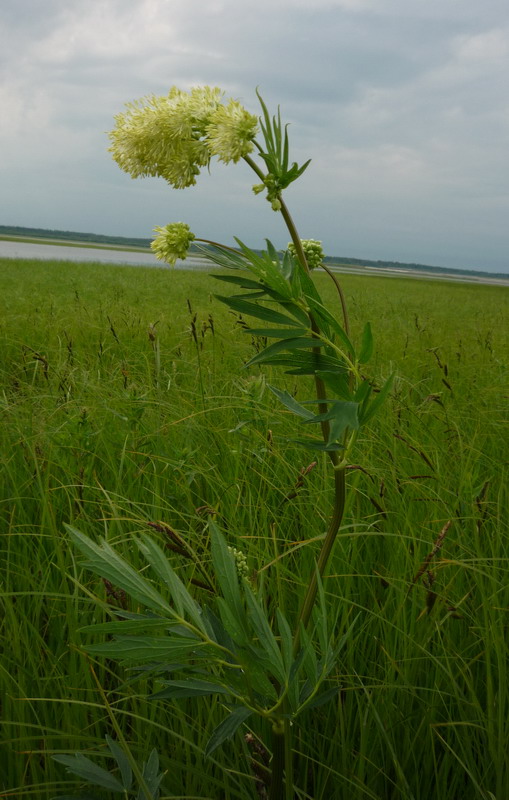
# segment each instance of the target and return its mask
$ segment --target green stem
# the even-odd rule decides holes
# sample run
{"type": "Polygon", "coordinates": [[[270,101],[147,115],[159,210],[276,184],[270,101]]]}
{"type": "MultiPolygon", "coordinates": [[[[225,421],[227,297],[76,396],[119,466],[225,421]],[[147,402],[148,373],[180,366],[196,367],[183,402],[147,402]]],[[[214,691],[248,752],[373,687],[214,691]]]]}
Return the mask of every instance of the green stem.
{"type": "MultiPolygon", "coordinates": [[[[253,159],[248,155],[244,155],[243,159],[253,170],[263,183],[265,180],[265,176],[263,172],[253,159]]],[[[262,147],[255,141],[254,143],[257,147],[260,152],[262,147]]]]}
{"type": "MultiPolygon", "coordinates": [[[[308,275],[310,271],[300,238],[290,213],[281,195],[280,198],[281,208],[280,210],[286,224],[296,251],[297,257],[308,275]]],[[[315,375],[314,377],[317,399],[319,400],[318,407],[319,414],[326,414],[328,410],[327,404],[319,401],[326,396],[325,384],[319,376],[315,375]]],[[[326,444],[328,442],[330,433],[330,423],[326,420],[321,422],[322,436],[326,444]]],[[[312,314],[309,314],[311,329],[314,336],[318,338],[320,335],[320,330],[312,314]]],[[[335,451],[329,451],[329,457],[335,466],[337,462],[337,455],[335,451]]],[[[318,356],[320,355],[320,347],[313,348],[313,353],[318,356]]]]}
{"type": "Polygon", "coordinates": [[[285,757],[285,727],[283,722],[278,722],[273,724],[272,733],[272,746],[271,779],[269,795],[269,800],[283,800],[284,773],[285,757]]]}
{"type": "MultiPolygon", "coordinates": [[[[228,250],[238,255],[242,255],[242,252],[238,249],[210,240],[196,237],[194,241],[199,242],[203,242],[203,243],[211,245],[216,248],[224,250],[228,250]]],[[[205,249],[201,247],[202,251],[205,249]]]]}
{"type": "Polygon", "coordinates": [[[294,654],[299,650],[301,626],[306,628],[309,622],[316,597],[318,586],[317,575],[323,578],[343,517],[346,497],[346,491],[345,468],[335,470],[334,478],[335,482],[335,499],[333,512],[325,538],[318,558],[316,571],[314,571],[308,586],[305,598],[301,610],[294,638],[294,654]]]}
{"type": "MultiPolygon", "coordinates": [[[[318,575],[323,578],[344,513],[346,494],[345,468],[338,469],[340,461],[337,451],[330,450],[328,454],[334,468],[334,481],[335,491],[333,512],[325,538],[317,562],[318,575]]],[[[309,583],[294,636],[294,653],[299,649],[301,624],[305,629],[308,624],[316,598],[318,584],[316,571],[314,571],[309,583]]],[[[297,257],[306,273],[310,275],[310,270],[297,229],[282,195],[279,195],[280,209],[296,251],[297,257]]],[[[325,384],[319,376],[314,375],[319,414],[325,414],[328,409],[325,399],[326,395],[325,384]]],[[[349,325],[344,295],[336,279],[332,276],[339,293],[342,307],[345,330],[348,336],[349,325]]],[[[324,442],[328,443],[330,434],[330,423],[326,420],[321,422],[321,429],[324,442]]],[[[264,181],[264,176],[258,165],[247,155],[244,159],[260,178],[264,181]]],[[[320,329],[312,314],[308,314],[313,335],[318,338],[321,334],[320,329]]],[[[321,349],[317,347],[312,350],[318,355],[321,349]]]]}
{"type": "Polygon", "coordinates": [[[285,763],[285,800],[294,800],[293,783],[293,762],[294,756],[292,742],[292,735],[291,720],[285,717],[284,724],[285,763]]]}
{"type": "Polygon", "coordinates": [[[330,269],[322,262],[321,266],[323,270],[327,273],[334,283],[339,296],[341,305],[344,325],[344,329],[347,335],[350,336],[349,319],[346,305],[346,301],[343,290],[339,282],[336,277],[330,269]]]}

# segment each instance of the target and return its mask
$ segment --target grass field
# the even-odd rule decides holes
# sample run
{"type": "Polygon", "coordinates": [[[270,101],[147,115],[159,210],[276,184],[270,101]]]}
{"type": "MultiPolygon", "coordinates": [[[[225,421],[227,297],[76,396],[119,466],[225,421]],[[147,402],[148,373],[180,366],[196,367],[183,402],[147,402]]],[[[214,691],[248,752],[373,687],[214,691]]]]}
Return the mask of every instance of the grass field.
{"type": "MultiPolygon", "coordinates": [[[[243,333],[242,321],[213,298],[225,288],[201,273],[84,264],[0,260],[0,405],[1,635],[4,652],[0,663],[3,733],[0,755],[0,797],[45,799],[75,792],[79,784],[50,755],[86,751],[104,765],[104,737],[119,725],[134,756],[141,761],[156,746],[165,773],[161,798],[255,800],[260,796],[247,763],[247,743],[241,735],[205,759],[204,744],[225,713],[219,700],[149,701],[152,684],[110,661],[85,655],[82,626],[108,619],[109,604],[124,602],[115,590],[83,568],[63,529],[68,522],[95,539],[103,535],[137,566],[132,536],[149,530],[162,545],[165,540],[149,523],[164,522],[191,543],[207,569],[204,509],[215,509],[217,523],[271,589],[274,604],[294,616],[327,522],[331,501],[327,463],[320,458],[297,490],[300,471],[316,458],[292,443],[296,424],[267,390],[261,397],[260,368],[241,369],[261,344],[243,333]]],[[[370,319],[376,340],[375,378],[397,373],[390,401],[359,442],[350,474],[347,511],[325,587],[328,604],[339,606],[338,632],[357,620],[334,681],[342,686],[338,699],[307,714],[296,733],[296,797],[318,800],[505,800],[509,783],[509,637],[508,438],[507,434],[509,293],[506,288],[345,275],[342,279],[356,333],[370,319]]],[[[296,392],[296,380],[269,367],[262,371],[268,381],[296,392]]],[[[198,574],[196,565],[175,557],[175,568],[188,582],[198,574]]],[[[260,743],[270,741],[262,723],[253,722],[252,733],[260,743]]]]}

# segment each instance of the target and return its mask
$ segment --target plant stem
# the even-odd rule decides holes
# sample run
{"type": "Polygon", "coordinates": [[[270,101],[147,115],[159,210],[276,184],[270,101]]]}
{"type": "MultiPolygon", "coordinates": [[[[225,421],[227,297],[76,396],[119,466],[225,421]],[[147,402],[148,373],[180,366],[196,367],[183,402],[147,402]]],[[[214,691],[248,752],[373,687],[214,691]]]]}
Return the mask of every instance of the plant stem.
{"type": "MultiPolygon", "coordinates": [[[[203,243],[208,244],[216,248],[223,250],[227,250],[232,252],[238,255],[242,255],[242,252],[238,248],[234,248],[208,239],[200,238],[196,237],[194,241],[203,243]]],[[[204,248],[199,248],[203,251],[204,251],[204,248]]]]}
{"type": "Polygon", "coordinates": [[[284,734],[285,756],[285,800],[293,800],[294,796],[293,787],[293,764],[294,754],[293,749],[291,721],[289,718],[285,718],[284,723],[284,734]]]}
{"type": "Polygon", "coordinates": [[[345,506],[346,494],[345,468],[335,470],[335,497],[333,513],[329,525],[317,562],[317,568],[314,572],[309,583],[303,605],[300,614],[294,637],[294,655],[299,650],[301,624],[305,629],[309,622],[316,597],[318,585],[317,573],[322,579],[331,554],[334,543],[342,521],[345,506]]]}
{"type": "Polygon", "coordinates": [[[347,336],[350,336],[349,319],[346,305],[346,301],[343,290],[339,282],[333,272],[322,262],[321,266],[323,270],[327,273],[334,283],[339,296],[341,305],[344,325],[344,329],[347,336]]]}
{"type": "MultiPolygon", "coordinates": [[[[297,256],[305,271],[309,275],[310,271],[300,238],[290,213],[282,197],[280,196],[281,209],[280,210],[286,224],[296,251],[297,256]]],[[[328,410],[327,404],[321,401],[325,396],[325,385],[322,379],[315,374],[314,378],[317,398],[319,402],[318,405],[318,410],[320,414],[326,414],[328,410]]],[[[330,428],[328,420],[321,421],[322,436],[326,444],[329,440],[330,428]]],[[[310,323],[313,335],[318,337],[320,330],[312,314],[309,314],[310,323]]],[[[329,451],[329,456],[334,466],[339,462],[335,451],[329,451]]],[[[318,356],[320,355],[320,347],[313,348],[313,352],[318,356]]]]}
{"type": "Polygon", "coordinates": [[[282,721],[274,723],[272,730],[272,740],[273,746],[272,750],[271,775],[271,779],[269,795],[269,800],[283,800],[284,771],[285,759],[285,727],[282,721]]]}
{"type": "MultiPolygon", "coordinates": [[[[317,571],[313,571],[299,617],[294,637],[294,654],[299,649],[301,624],[305,629],[308,624],[316,598],[318,585],[317,574],[322,578],[325,572],[344,513],[346,494],[345,469],[337,467],[340,463],[337,451],[329,450],[328,454],[334,468],[334,509],[325,538],[317,562],[317,571]]],[[[280,210],[295,248],[297,257],[306,273],[310,275],[310,270],[298,231],[283,197],[279,193],[280,210]]],[[[325,399],[326,395],[324,382],[316,373],[314,377],[319,414],[325,414],[328,409],[325,399]]],[[[349,335],[349,323],[344,295],[338,282],[326,267],[326,271],[334,281],[339,294],[346,334],[349,335]]],[[[329,442],[330,430],[330,423],[325,419],[321,424],[322,437],[325,443],[329,442]]],[[[263,181],[265,176],[258,166],[248,155],[243,158],[263,181]]],[[[311,312],[309,316],[313,336],[320,336],[320,329],[311,312]]],[[[318,346],[312,350],[317,356],[321,353],[318,346]]]]}

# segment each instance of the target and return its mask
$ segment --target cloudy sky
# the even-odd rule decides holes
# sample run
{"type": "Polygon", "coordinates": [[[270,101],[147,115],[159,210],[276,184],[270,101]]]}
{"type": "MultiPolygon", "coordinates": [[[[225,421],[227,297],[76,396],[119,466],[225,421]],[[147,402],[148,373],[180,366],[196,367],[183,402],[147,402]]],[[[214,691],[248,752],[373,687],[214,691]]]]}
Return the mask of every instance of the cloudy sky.
{"type": "Polygon", "coordinates": [[[305,175],[285,195],[302,237],[320,238],[329,254],[509,272],[509,3],[505,0],[2,0],[0,12],[0,224],[149,237],[154,226],[173,221],[187,221],[198,236],[230,242],[234,234],[256,248],[268,236],[280,247],[288,241],[281,219],[263,198],[250,193],[254,177],[247,166],[213,164],[192,189],[173,190],[160,179],[133,180],[118,169],[108,153],[107,131],[126,102],[150,94],[166,94],[171,86],[217,85],[257,114],[256,85],[272,109],[279,104],[289,126],[293,160],[313,160],[305,175]]]}

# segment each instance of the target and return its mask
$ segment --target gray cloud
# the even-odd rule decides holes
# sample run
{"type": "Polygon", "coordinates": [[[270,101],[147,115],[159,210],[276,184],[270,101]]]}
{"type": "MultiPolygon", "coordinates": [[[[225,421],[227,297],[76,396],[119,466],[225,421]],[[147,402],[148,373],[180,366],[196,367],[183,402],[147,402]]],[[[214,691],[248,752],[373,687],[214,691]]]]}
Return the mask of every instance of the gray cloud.
{"type": "Polygon", "coordinates": [[[234,169],[218,165],[192,189],[176,193],[159,181],[131,181],[110,161],[105,133],[126,101],[151,93],[164,94],[170,86],[218,85],[256,111],[256,85],[273,108],[278,104],[289,122],[295,159],[314,159],[302,180],[288,194],[305,234],[323,239],[330,253],[407,260],[509,271],[507,251],[509,96],[509,8],[505,0],[430,0],[410,3],[406,0],[250,0],[79,0],[4,0],[0,25],[0,143],[1,218],[4,223],[148,236],[153,225],[183,218],[204,235],[230,240],[234,234],[256,245],[267,235],[283,246],[287,239],[277,215],[248,189],[253,180],[243,164],[234,169]]]}

